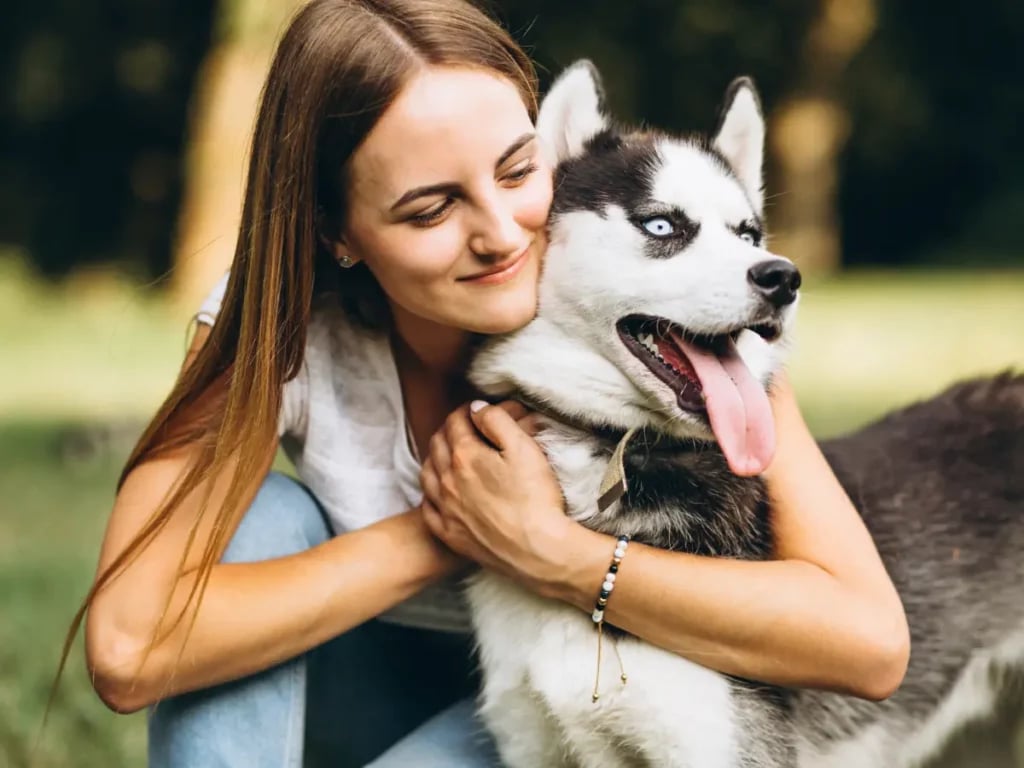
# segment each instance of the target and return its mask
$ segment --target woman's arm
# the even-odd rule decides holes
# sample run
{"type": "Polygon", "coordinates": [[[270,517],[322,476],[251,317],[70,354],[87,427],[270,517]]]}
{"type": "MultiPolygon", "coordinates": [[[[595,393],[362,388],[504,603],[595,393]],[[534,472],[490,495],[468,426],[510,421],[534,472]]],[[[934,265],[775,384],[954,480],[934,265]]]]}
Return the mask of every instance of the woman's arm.
{"type": "MultiPolygon", "coordinates": [[[[207,513],[199,525],[194,546],[179,575],[181,559],[205,486],[187,497],[158,535],[127,568],[96,596],[88,614],[86,632],[87,661],[98,693],[113,710],[132,712],[171,694],[196,689],[248,675],[299,654],[388,609],[459,566],[460,562],[430,535],[418,510],[411,510],[361,530],[332,539],[305,552],[260,563],[214,564],[198,615],[182,652],[192,613],[174,624],[196,577],[200,552],[211,533],[213,511],[225,501],[227,477],[215,478],[207,513]],[[159,638],[149,654],[145,653],[169,597],[170,605],[159,638]]],[[[102,547],[99,568],[104,569],[143,526],[169,489],[179,481],[190,461],[187,450],[179,455],[146,461],[131,472],[118,493],[102,547]]],[[[268,447],[264,465],[245,492],[247,500],[253,499],[276,451],[276,444],[268,447]]],[[[229,521],[233,532],[239,520],[229,521]]]]}
{"type": "MultiPolygon", "coordinates": [[[[902,681],[909,655],[909,633],[901,604],[858,514],[827,464],[802,419],[788,384],[784,380],[774,396],[779,439],[777,455],[766,476],[774,507],[777,561],[748,562],[675,553],[635,544],[629,545],[605,619],[640,637],[718,671],[780,685],[830,689],[870,699],[886,698],[902,681]]],[[[552,498],[532,450],[512,418],[497,408],[487,408],[472,417],[478,427],[503,449],[500,463],[476,454],[457,426],[455,435],[464,448],[453,450],[449,464],[458,464],[466,476],[475,465],[481,468],[474,484],[446,469],[439,473],[448,487],[443,515],[430,509],[428,523],[452,548],[488,566],[502,570],[542,594],[564,600],[590,614],[614,547],[614,538],[591,531],[569,520],[552,498]],[[496,499],[509,494],[519,510],[507,512],[496,499]],[[523,492],[523,477],[533,476],[536,493],[523,492]],[[465,502],[453,503],[452,489],[462,488],[465,502]]],[[[481,442],[476,451],[489,449],[481,442]]]]}

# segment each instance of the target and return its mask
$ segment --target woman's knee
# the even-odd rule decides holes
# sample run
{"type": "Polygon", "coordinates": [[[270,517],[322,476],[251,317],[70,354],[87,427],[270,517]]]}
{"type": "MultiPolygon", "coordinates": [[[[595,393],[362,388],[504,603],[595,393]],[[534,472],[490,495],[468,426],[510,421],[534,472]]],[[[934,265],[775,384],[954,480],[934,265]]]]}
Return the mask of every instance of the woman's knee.
{"type": "Polygon", "coordinates": [[[323,511],[311,493],[297,481],[283,474],[272,472],[267,475],[252,504],[244,516],[233,536],[223,557],[223,562],[251,562],[294,554],[322,543],[331,536],[323,511]]]}
{"type": "Polygon", "coordinates": [[[148,724],[148,764],[150,768],[221,768],[225,766],[245,766],[249,768],[300,768],[303,759],[306,682],[306,658],[300,657],[251,676],[207,689],[184,694],[162,701],[150,710],[148,724]]]}

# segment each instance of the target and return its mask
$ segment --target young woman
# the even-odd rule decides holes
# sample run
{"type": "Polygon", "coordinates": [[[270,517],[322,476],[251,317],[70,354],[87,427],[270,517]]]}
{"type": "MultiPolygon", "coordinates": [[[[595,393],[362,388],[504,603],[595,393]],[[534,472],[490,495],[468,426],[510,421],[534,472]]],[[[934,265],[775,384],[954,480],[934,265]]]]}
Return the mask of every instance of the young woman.
{"type": "MultiPolygon", "coordinates": [[[[473,720],[465,612],[452,583],[474,565],[499,569],[534,590],[589,612],[614,543],[565,517],[560,491],[522,408],[510,402],[471,411],[464,371],[476,338],[522,327],[533,317],[553,181],[532,130],[536,111],[535,77],[529,60],[504,31],[464,0],[315,0],[300,11],[281,41],[266,84],[254,135],[242,224],[230,276],[204,307],[198,332],[179,379],[132,454],[121,479],[88,605],[87,654],[98,694],[116,711],[150,707],[150,761],[153,766],[296,765],[324,754],[335,765],[493,766],[497,760],[473,720]],[[280,438],[305,485],[269,472],[280,438]]],[[[722,672],[784,685],[828,687],[868,698],[884,698],[900,683],[908,656],[908,634],[900,602],[856,513],[811,438],[786,385],[773,396],[780,443],[767,478],[776,509],[777,560],[746,564],[632,547],[608,619],[641,637],[722,672]]]]}

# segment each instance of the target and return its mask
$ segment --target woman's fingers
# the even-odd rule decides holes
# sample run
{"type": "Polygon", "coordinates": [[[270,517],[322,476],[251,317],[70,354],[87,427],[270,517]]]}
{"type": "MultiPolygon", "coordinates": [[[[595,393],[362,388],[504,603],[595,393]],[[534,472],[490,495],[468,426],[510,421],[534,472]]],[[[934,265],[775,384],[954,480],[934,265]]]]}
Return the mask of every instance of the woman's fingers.
{"type": "Polygon", "coordinates": [[[447,472],[451,465],[451,446],[444,427],[436,432],[430,439],[428,449],[428,460],[431,460],[438,474],[447,472]]]}
{"type": "Polygon", "coordinates": [[[420,509],[425,523],[432,534],[445,542],[446,530],[443,517],[438,510],[426,497],[421,503],[420,509]]]}
{"type": "Polygon", "coordinates": [[[470,416],[471,422],[487,440],[499,450],[504,452],[514,447],[529,432],[519,425],[518,420],[526,418],[530,412],[521,404],[514,401],[506,401],[494,406],[489,405],[482,401],[474,401],[470,405],[470,416]]]}
{"type": "Polygon", "coordinates": [[[435,505],[440,504],[441,492],[441,485],[440,478],[432,459],[428,457],[421,467],[420,476],[420,482],[425,498],[435,505]]]}

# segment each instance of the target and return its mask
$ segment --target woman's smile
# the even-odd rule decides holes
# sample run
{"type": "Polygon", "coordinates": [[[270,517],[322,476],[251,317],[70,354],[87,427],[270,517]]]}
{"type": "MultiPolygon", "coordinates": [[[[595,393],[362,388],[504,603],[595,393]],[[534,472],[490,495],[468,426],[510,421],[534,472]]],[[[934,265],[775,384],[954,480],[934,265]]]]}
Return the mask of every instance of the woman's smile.
{"type": "Polygon", "coordinates": [[[458,278],[458,281],[478,285],[492,285],[504,283],[510,280],[520,273],[531,257],[533,242],[532,242],[516,255],[491,268],[466,277],[458,278]]]}

